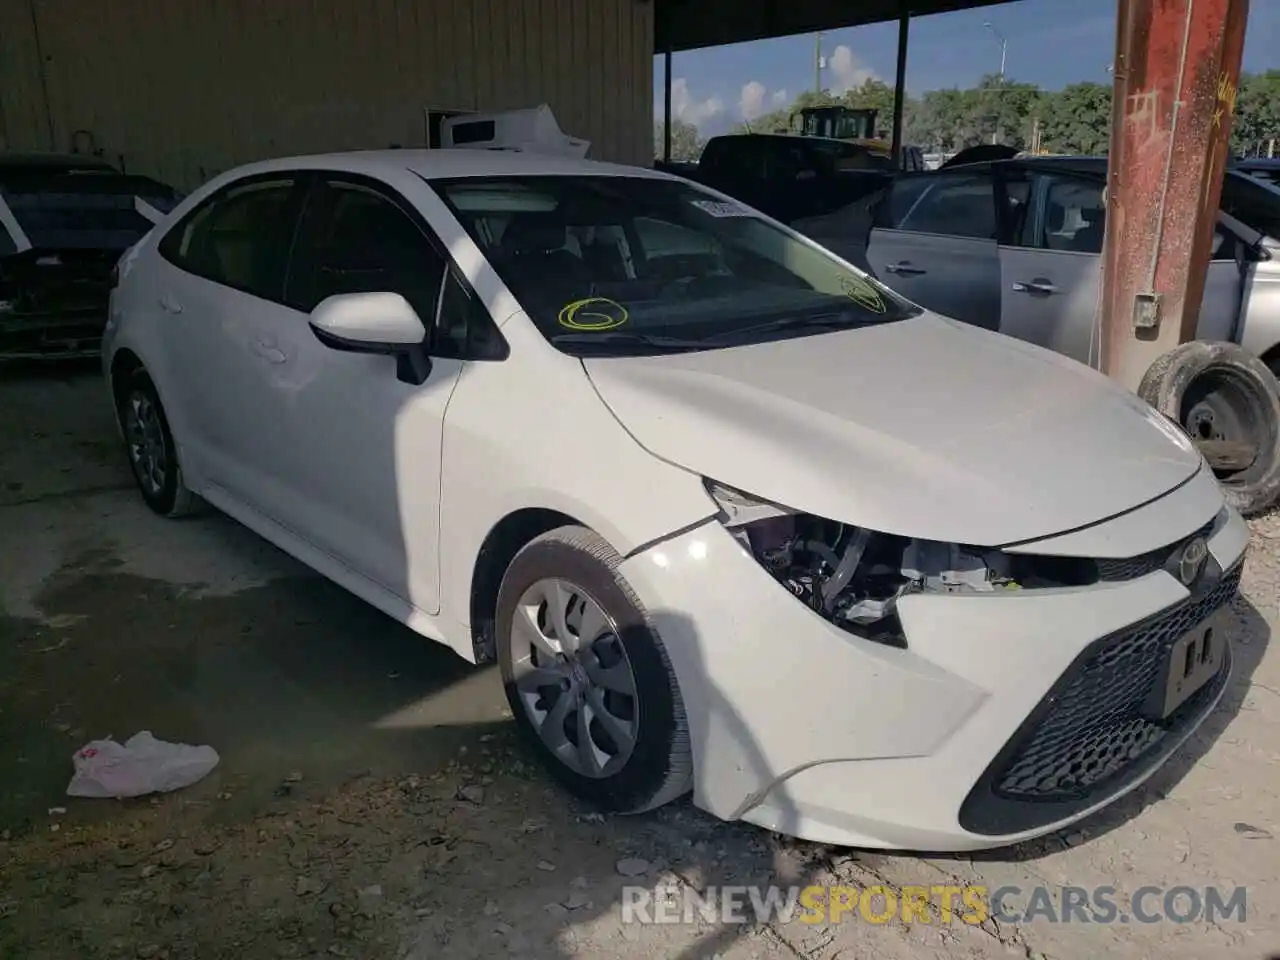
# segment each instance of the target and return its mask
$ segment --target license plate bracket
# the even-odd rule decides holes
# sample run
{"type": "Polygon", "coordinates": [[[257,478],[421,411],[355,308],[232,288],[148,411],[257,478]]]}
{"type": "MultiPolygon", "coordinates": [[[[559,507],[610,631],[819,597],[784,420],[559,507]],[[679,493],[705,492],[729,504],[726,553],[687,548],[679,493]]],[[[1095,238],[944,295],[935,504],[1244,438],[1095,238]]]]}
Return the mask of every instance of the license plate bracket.
{"type": "Polygon", "coordinates": [[[1143,706],[1143,714],[1150,719],[1162,721],[1167,719],[1191,696],[1217,675],[1225,658],[1227,639],[1219,624],[1219,619],[1215,614],[1185,634],[1169,648],[1160,672],[1143,706]]]}

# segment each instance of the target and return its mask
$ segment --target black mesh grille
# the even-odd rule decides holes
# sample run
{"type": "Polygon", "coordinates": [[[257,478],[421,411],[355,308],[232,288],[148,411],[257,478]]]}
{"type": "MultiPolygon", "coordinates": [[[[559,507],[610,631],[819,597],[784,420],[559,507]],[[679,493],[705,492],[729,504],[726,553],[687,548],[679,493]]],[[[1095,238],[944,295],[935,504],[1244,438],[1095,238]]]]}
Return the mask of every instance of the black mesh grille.
{"type": "Polygon", "coordinates": [[[1164,568],[1176,551],[1195,536],[1208,537],[1214,526],[1215,521],[1211,521],[1192,534],[1174,543],[1134,557],[1123,559],[1102,559],[1096,561],[1100,580],[1105,582],[1124,581],[1138,578],[1164,568]]]}
{"type": "Polygon", "coordinates": [[[1145,718],[1140,709],[1162,670],[1173,644],[1236,595],[1242,573],[1238,566],[1211,589],[1164,614],[1099,643],[1092,654],[1073,668],[1073,676],[1059,694],[1052,695],[1042,716],[992,779],[995,793],[1009,799],[1039,801],[1069,800],[1086,794],[1120,774],[1157,747],[1164,738],[1179,731],[1215,693],[1220,683],[1210,682],[1163,722],[1145,718]]]}

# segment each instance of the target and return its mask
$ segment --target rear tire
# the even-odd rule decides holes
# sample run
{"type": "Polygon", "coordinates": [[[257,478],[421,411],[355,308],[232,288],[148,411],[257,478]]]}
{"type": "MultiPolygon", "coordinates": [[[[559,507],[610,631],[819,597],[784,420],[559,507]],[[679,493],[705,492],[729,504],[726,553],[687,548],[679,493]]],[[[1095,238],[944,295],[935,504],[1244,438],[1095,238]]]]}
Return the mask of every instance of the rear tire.
{"type": "Polygon", "coordinates": [[[553,777],[573,794],[611,813],[637,813],[654,809],[686,793],[692,786],[692,760],[688,726],[677,682],[667,653],[633,591],[617,571],[621,558],[600,536],[581,526],[563,526],[534,539],[515,556],[502,581],[497,602],[497,651],[504,687],[517,724],[553,777]]]}
{"type": "Polygon", "coordinates": [[[117,414],[124,437],[126,456],[142,498],[155,513],[168,518],[176,518],[192,514],[198,510],[202,501],[184,485],[176,447],[164,410],[153,382],[143,369],[138,369],[131,372],[117,394],[117,414]]]}

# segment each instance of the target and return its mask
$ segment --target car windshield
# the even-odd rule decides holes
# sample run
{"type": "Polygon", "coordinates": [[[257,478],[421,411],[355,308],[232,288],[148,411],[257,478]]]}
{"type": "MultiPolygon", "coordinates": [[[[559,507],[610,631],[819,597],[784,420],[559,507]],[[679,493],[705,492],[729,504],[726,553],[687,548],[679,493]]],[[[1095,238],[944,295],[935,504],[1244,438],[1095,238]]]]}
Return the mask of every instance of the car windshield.
{"type": "Polygon", "coordinates": [[[141,238],[153,224],[136,210],[135,197],[161,212],[169,212],[180,199],[180,195],[165,185],[146,177],[94,171],[72,173],[0,174],[0,194],[32,246],[38,249],[75,250],[124,250],[141,238]]]}
{"type": "Polygon", "coordinates": [[[544,335],[559,349],[577,355],[608,353],[655,353],[733,345],[902,320],[921,311],[885,287],[740,204],[728,202],[684,182],[653,178],[597,176],[535,176],[436,180],[433,185],[544,335]]]}

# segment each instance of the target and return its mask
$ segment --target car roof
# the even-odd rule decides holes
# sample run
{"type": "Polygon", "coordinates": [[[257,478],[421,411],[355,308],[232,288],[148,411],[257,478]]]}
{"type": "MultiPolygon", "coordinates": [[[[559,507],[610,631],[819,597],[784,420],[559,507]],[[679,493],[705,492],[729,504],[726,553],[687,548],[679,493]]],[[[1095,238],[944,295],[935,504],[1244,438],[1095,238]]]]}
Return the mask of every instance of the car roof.
{"type": "Polygon", "coordinates": [[[288,157],[247,164],[226,173],[237,177],[257,174],[309,169],[350,172],[376,176],[390,172],[410,171],[428,180],[504,176],[611,176],[674,180],[678,178],[654,169],[521,151],[454,147],[435,149],[396,149],[319,154],[288,157]]]}
{"type": "Polygon", "coordinates": [[[112,170],[116,169],[108,162],[92,155],[54,153],[50,152],[34,152],[30,153],[0,153],[0,169],[22,168],[45,171],[62,170],[112,170]]]}

